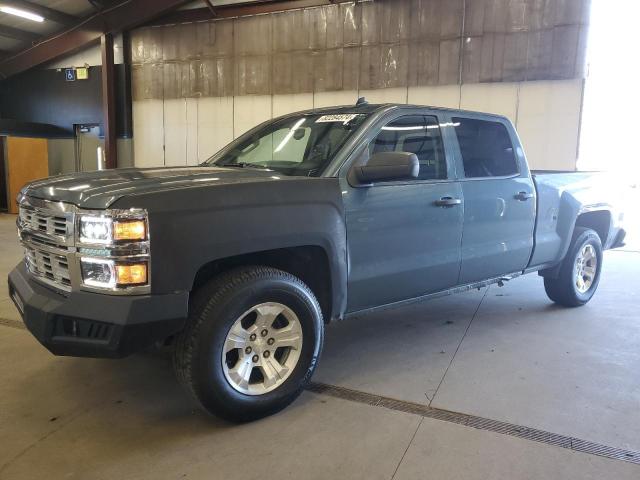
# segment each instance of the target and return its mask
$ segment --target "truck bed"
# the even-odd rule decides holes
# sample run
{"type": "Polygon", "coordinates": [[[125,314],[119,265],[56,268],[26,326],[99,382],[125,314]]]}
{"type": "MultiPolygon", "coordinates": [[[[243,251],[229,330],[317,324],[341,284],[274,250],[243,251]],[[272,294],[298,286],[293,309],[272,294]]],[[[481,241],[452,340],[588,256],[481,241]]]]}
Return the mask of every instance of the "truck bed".
{"type": "Polygon", "coordinates": [[[620,220],[620,208],[627,190],[619,178],[604,172],[565,171],[533,170],[531,172],[537,192],[537,214],[534,241],[534,250],[530,263],[530,267],[554,265],[561,261],[565,254],[572,235],[572,230],[578,217],[586,214],[599,216],[601,221],[600,235],[604,248],[611,248],[617,240],[620,220]]]}

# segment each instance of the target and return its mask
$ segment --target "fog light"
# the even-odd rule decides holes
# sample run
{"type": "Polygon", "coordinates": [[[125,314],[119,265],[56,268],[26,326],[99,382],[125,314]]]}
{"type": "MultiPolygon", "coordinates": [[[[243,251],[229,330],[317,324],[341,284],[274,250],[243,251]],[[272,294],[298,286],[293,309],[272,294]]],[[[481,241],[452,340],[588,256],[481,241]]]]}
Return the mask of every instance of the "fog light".
{"type": "Polygon", "coordinates": [[[116,269],[117,285],[139,285],[147,283],[147,263],[142,263],[140,264],[120,264],[116,265],[116,269]]]}
{"type": "Polygon", "coordinates": [[[114,240],[144,240],[146,237],[146,226],[144,220],[127,220],[125,221],[115,221],[113,227],[113,236],[114,240]]]}

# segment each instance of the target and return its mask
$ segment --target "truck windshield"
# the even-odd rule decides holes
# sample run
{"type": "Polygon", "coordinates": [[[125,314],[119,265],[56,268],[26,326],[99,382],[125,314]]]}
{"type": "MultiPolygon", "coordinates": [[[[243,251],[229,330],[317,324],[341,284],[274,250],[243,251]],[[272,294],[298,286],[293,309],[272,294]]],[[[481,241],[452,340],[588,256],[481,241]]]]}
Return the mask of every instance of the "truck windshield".
{"type": "Polygon", "coordinates": [[[345,142],[365,119],[365,114],[314,114],[289,117],[274,121],[256,130],[251,131],[241,136],[203,164],[207,166],[217,166],[251,168],[265,168],[275,170],[286,175],[299,176],[319,176],[345,142]]]}

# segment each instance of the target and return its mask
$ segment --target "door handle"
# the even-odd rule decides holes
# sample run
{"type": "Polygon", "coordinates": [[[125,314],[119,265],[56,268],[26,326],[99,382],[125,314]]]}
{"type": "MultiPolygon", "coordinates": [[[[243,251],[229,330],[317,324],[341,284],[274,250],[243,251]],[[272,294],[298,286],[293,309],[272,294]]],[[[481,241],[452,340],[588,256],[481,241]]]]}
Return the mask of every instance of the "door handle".
{"type": "Polygon", "coordinates": [[[434,202],[436,206],[444,207],[448,207],[458,205],[462,204],[462,200],[458,198],[454,198],[450,196],[445,196],[434,202]]]}
{"type": "Polygon", "coordinates": [[[533,193],[530,193],[523,191],[519,192],[513,197],[517,200],[521,201],[525,201],[534,197],[533,193]]]}

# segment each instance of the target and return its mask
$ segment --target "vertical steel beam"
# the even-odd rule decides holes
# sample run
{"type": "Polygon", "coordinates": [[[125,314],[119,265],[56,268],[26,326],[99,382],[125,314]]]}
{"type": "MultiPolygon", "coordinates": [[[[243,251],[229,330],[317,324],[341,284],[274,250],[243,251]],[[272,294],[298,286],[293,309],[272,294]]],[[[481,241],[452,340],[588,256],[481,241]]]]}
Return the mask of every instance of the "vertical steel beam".
{"type": "Polygon", "coordinates": [[[130,31],[122,31],[122,44],[124,68],[123,77],[118,77],[117,82],[123,81],[122,90],[125,96],[120,103],[118,108],[123,109],[119,112],[122,123],[119,127],[124,134],[124,138],[132,136],[133,132],[132,111],[132,91],[131,66],[132,62],[131,55],[131,50],[130,31]]]}
{"type": "Polygon", "coordinates": [[[105,168],[117,168],[117,148],[116,123],[115,75],[113,41],[113,36],[110,32],[101,36],[102,72],[102,88],[103,128],[105,144],[105,168]]]}

